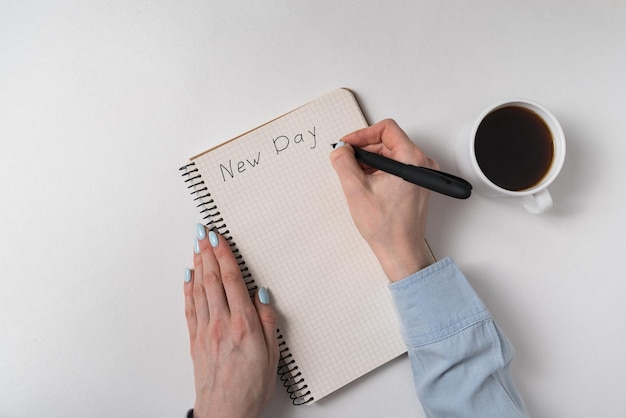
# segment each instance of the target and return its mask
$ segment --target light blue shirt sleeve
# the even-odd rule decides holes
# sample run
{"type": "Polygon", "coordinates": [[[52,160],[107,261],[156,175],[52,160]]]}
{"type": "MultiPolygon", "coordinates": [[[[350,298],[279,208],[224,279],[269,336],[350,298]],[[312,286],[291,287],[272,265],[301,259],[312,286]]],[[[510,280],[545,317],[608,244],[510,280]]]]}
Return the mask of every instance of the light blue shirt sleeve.
{"type": "Polygon", "coordinates": [[[461,417],[502,418],[527,416],[523,403],[510,377],[510,366],[513,356],[513,348],[493,320],[489,312],[451,258],[446,258],[400,281],[389,285],[400,319],[412,369],[417,394],[428,417],[461,417]]]}

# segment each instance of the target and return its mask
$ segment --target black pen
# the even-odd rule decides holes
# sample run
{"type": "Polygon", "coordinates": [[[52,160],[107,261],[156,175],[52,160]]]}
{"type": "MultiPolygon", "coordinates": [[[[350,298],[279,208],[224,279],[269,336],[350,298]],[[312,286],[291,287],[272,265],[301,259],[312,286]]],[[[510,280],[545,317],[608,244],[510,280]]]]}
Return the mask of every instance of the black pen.
{"type": "MultiPolygon", "coordinates": [[[[424,167],[405,164],[391,159],[378,154],[372,153],[356,147],[353,147],[356,159],[372,167],[402,178],[406,181],[442,194],[452,197],[462,199],[466,199],[471,195],[472,185],[464,179],[447,173],[424,167]]],[[[337,144],[332,144],[334,149],[337,144]]]]}

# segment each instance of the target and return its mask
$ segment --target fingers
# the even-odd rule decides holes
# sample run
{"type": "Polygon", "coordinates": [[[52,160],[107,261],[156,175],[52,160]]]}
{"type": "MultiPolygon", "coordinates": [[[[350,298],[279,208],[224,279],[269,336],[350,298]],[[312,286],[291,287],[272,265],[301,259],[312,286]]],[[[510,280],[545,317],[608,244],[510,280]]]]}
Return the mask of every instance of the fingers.
{"type": "Polygon", "coordinates": [[[197,224],[197,235],[199,250],[199,255],[194,257],[194,261],[199,258],[201,269],[201,273],[196,269],[197,276],[201,281],[201,285],[204,289],[208,312],[208,316],[218,318],[220,315],[229,314],[229,310],[223,285],[219,263],[212,248],[220,243],[218,237],[213,231],[207,231],[205,225],[197,224]]]}
{"type": "Polygon", "coordinates": [[[204,272],[199,240],[197,237],[194,246],[194,269],[193,278],[191,282],[193,300],[196,313],[196,317],[197,323],[204,325],[209,322],[209,309],[203,280],[204,272]]]}
{"type": "Polygon", "coordinates": [[[385,119],[369,127],[356,131],[345,136],[342,141],[358,147],[362,147],[372,152],[375,152],[394,159],[403,163],[434,168],[434,161],[426,157],[422,150],[413,143],[407,135],[397,124],[393,119],[385,119]]]}
{"type": "Polygon", "coordinates": [[[190,340],[190,346],[194,349],[197,332],[197,323],[196,310],[193,293],[193,270],[186,269],[185,274],[185,281],[183,286],[184,290],[184,298],[185,314],[190,340]]]}
{"type": "MultiPolygon", "coordinates": [[[[222,295],[225,294],[228,306],[231,312],[244,312],[252,307],[248,290],[241,273],[240,267],[228,243],[223,236],[210,230],[210,241],[213,251],[212,250],[213,257],[208,257],[211,261],[215,260],[217,262],[218,274],[221,279],[222,295]]],[[[211,310],[211,303],[209,300],[209,307],[211,310]]]]}
{"type": "Polygon", "coordinates": [[[393,119],[385,119],[369,127],[358,130],[345,136],[342,141],[358,147],[364,147],[374,145],[382,145],[388,149],[393,149],[399,146],[405,146],[412,143],[406,134],[397,124],[393,119]]]}
{"type": "Polygon", "coordinates": [[[196,306],[198,320],[207,320],[214,315],[229,314],[234,311],[241,312],[249,311],[252,307],[249,294],[241,273],[239,265],[224,237],[214,231],[207,231],[204,225],[198,224],[197,229],[197,252],[194,257],[194,267],[196,279],[194,283],[194,302],[196,306]]]}
{"type": "Polygon", "coordinates": [[[332,151],[330,155],[331,165],[336,172],[342,187],[346,195],[350,193],[350,190],[357,190],[362,188],[367,182],[365,173],[355,158],[353,148],[350,146],[342,146],[332,151]]]}
{"type": "Polygon", "coordinates": [[[270,297],[267,289],[262,287],[257,293],[254,298],[254,303],[263,331],[267,347],[270,354],[274,355],[277,361],[278,356],[278,344],[276,335],[277,331],[277,319],[276,314],[270,303],[270,297]]]}

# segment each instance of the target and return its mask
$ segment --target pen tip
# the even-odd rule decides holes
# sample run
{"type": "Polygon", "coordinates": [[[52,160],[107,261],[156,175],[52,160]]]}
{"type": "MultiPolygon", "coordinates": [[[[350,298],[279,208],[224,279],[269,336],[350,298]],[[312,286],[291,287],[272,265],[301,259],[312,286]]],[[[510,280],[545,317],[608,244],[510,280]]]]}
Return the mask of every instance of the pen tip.
{"type": "Polygon", "coordinates": [[[333,149],[336,148],[337,143],[331,143],[331,146],[333,149]]]}

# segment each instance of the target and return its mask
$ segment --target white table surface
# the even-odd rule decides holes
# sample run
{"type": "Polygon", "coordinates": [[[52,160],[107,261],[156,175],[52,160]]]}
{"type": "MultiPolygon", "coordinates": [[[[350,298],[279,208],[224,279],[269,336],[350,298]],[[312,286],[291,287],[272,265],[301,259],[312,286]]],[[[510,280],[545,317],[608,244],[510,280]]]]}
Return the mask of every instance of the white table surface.
{"type": "MultiPolygon", "coordinates": [[[[442,168],[454,172],[452,153],[458,134],[490,103],[513,96],[537,100],[555,113],[566,132],[568,150],[564,169],[551,188],[556,207],[542,216],[527,214],[517,202],[472,196],[467,202],[437,196],[432,199],[428,238],[437,256],[453,256],[515,346],[514,378],[534,417],[625,417],[623,390],[626,346],[625,266],[626,198],[624,182],[626,147],[626,1],[608,1],[318,1],[46,1],[0,1],[0,417],[179,417],[194,402],[193,383],[182,297],[183,270],[191,262],[194,227],[199,218],[179,178],[178,168],[186,158],[340,86],[353,88],[372,122],[392,116],[442,168]]],[[[312,407],[292,408],[283,392],[277,392],[263,417],[423,417],[420,405],[415,398],[407,358],[399,358],[312,407]]]]}

